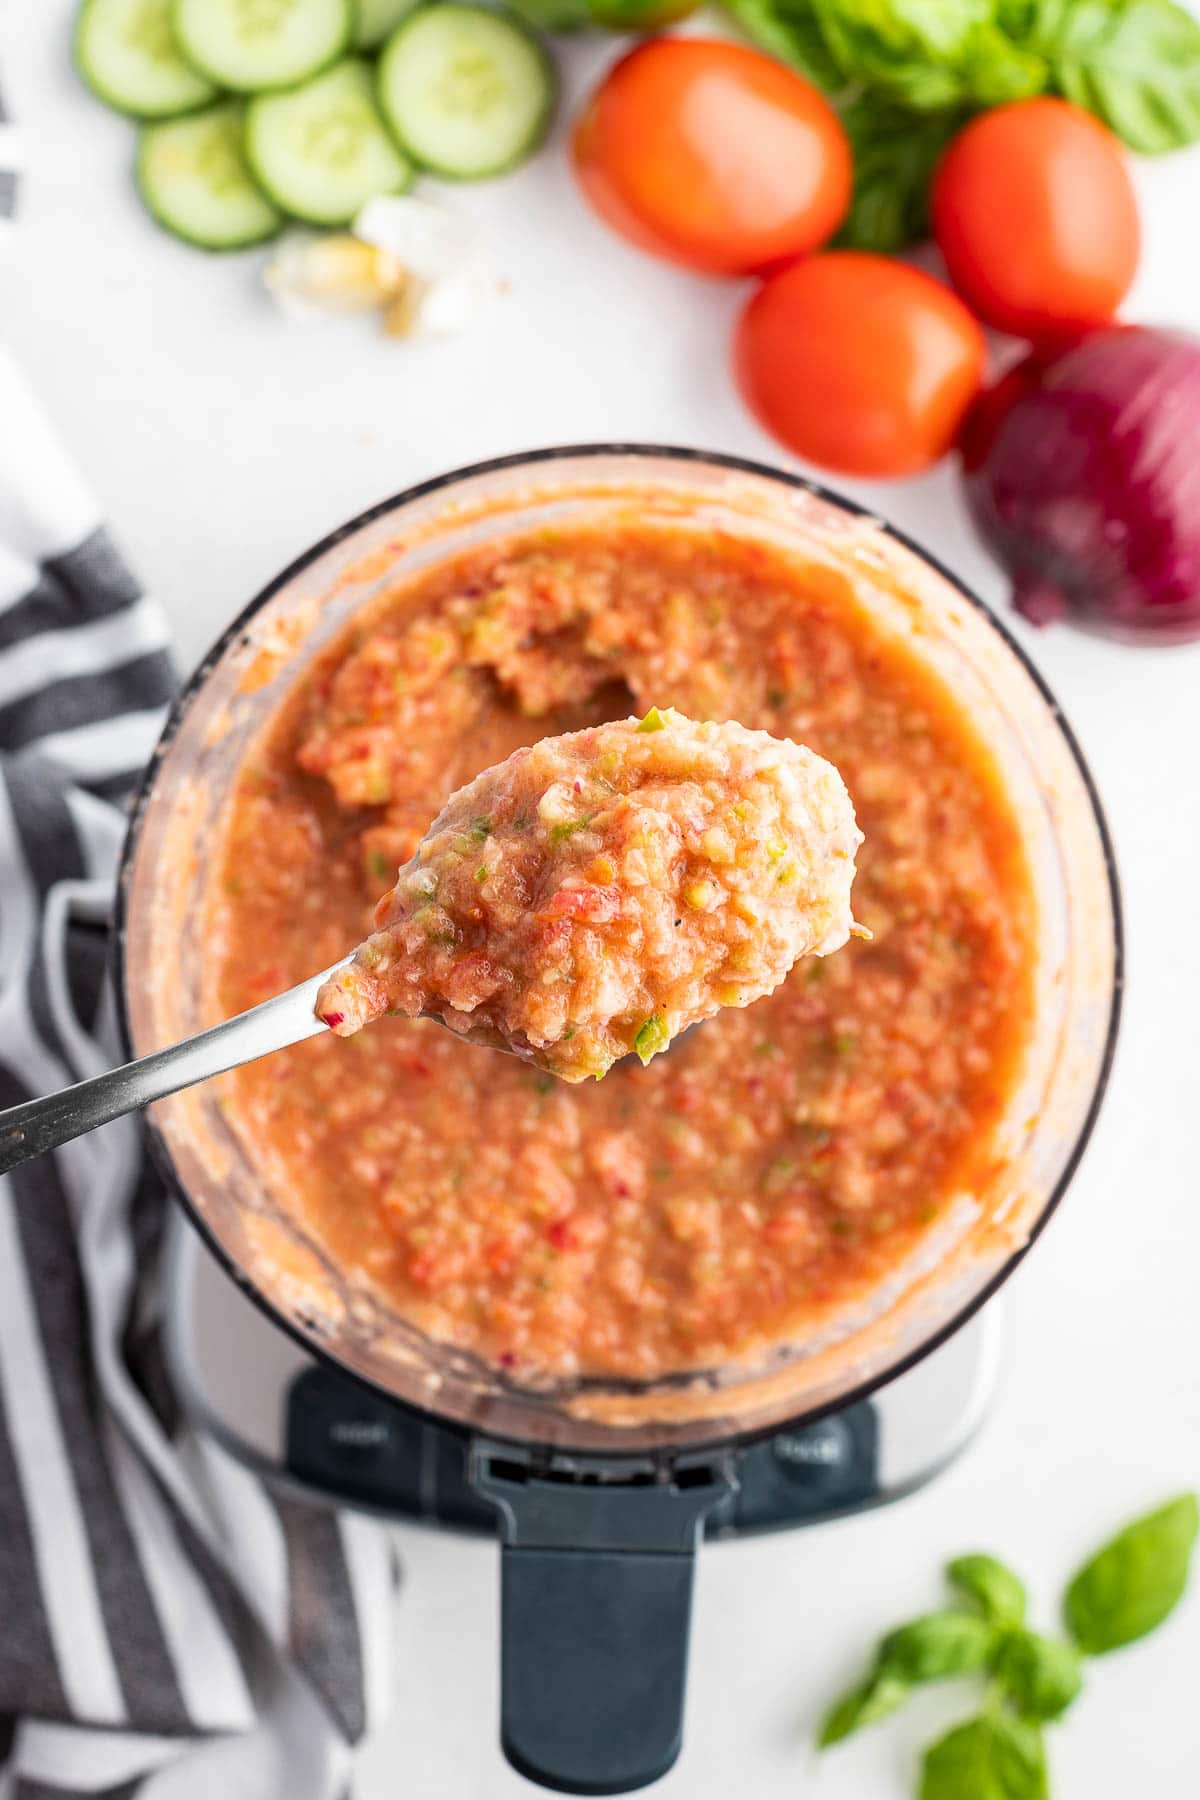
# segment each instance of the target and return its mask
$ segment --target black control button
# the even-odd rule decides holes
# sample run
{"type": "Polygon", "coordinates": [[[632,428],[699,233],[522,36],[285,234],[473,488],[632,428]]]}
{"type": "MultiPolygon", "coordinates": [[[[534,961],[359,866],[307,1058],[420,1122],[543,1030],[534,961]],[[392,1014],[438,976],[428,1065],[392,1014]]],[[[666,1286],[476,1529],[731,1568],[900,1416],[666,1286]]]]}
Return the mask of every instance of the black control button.
{"type": "Polygon", "coordinates": [[[848,1410],[797,1430],[787,1431],[738,1453],[736,1466],[739,1489],[731,1518],[725,1509],[710,1521],[711,1535],[786,1528],[868,1503],[878,1495],[878,1419],[871,1402],[862,1402],[848,1410]]]}
{"type": "Polygon", "coordinates": [[[810,1484],[813,1471],[829,1472],[841,1469],[855,1454],[854,1440],[845,1419],[832,1416],[803,1431],[784,1433],[772,1440],[770,1446],[776,1462],[796,1480],[810,1484]]]}
{"type": "Polygon", "coordinates": [[[291,1385],[286,1402],[286,1467],[294,1477],[335,1497],[407,1515],[420,1511],[422,1425],[408,1413],[336,1371],[318,1366],[303,1371],[291,1385]]]}

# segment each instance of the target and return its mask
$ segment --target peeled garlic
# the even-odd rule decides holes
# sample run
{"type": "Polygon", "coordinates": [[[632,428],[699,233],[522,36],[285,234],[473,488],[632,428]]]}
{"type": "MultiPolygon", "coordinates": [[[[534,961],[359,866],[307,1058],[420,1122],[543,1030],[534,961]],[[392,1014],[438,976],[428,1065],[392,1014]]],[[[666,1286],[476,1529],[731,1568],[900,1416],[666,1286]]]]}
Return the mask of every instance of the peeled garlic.
{"type": "Polygon", "coordinates": [[[369,201],[356,218],[353,230],[358,237],[398,260],[413,278],[413,285],[385,313],[385,328],[394,335],[415,336],[450,335],[463,329],[499,287],[495,265],[470,221],[458,213],[413,196],[388,196],[369,201]]]}
{"type": "Polygon", "coordinates": [[[294,317],[380,311],[384,330],[392,336],[412,337],[449,334],[462,330],[498,286],[495,268],[468,221],[444,208],[410,196],[392,196],[373,199],[360,212],[351,231],[325,235],[296,231],[283,240],[270,258],[263,281],[277,302],[294,317]]]}
{"type": "Polygon", "coordinates": [[[324,235],[296,232],[283,239],[264,271],[264,284],[283,308],[300,315],[368,312],[389,303],[408,282],[408,273],[403,264],[386,250],[346,233],[324,235]]]}

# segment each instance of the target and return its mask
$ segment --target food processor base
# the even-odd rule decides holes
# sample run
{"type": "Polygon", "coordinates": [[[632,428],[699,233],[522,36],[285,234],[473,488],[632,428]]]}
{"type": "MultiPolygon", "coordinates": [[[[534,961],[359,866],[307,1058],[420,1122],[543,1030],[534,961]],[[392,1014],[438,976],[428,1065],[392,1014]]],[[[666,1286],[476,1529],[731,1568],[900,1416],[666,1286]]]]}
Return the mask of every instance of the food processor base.
{"type": "MultiPolygon", "coordinates": [[[[416,1416],[310,1356],[265,1316],[231,1280],[178,1209],[172,1208],[167,1251],[167,1354],[176,1385],[187,1411],[235,1457],[314,1500],[347,1505],[436,1527],[496,1535],[497,1505],[479,1490],[495,1492],[494,1469],[503,1452],[416,1416]]],[[[994,1300],[939,1348],[872,1396],[811,1424],[732,1451],[732,1482],[703,1520],[706,1538],[717,1539],[808,1524],[897,1499],[931,1480],[967,1446],[985,1417],[998,1381],[1003,1333],[1002,1307],[994,1300]]]]}

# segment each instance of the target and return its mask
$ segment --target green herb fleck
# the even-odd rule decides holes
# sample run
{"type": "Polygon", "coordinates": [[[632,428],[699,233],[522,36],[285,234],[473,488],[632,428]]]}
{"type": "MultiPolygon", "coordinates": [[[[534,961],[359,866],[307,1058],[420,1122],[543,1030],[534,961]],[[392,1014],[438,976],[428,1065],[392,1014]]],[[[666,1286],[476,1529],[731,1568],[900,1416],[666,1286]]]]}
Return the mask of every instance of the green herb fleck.
{"type": "Polygon", "coordinates": [[[534,1079],[534,1087],[539,1094],[546,1095],[553,1091],[556,1084],[554,1076],[547,1073],[539,1073],[534,1079]]]}
{"type": "Polygon", "coordinates": [[[656,1013],[646,1019],[636,1033],[633,1048],[644,1066],[654,1055],[666,1048],[670,1040],[669,1030],[662,1016],[656,1013]]]}
{"type": "Polygon", "coordinates": [[[548,834],[549,842],[553,845],[561,844],[589,827],[594,819],[595,814],[589,814],[577,820],[558,824],[551,827],[548,834]]]}
{"type": "Polygon", "coordinates": [[[368,863],[369,871],[372,877],[379,880],[386,880],[393,873],[389,858],[382,850],[374,849],[369,853],[368,863]]]}
{"type": "Polygon", "coordinates": [[[470,829],[470,836],[477,841],[482,841],[492,834],[492,821],[490,816],[482,816],[473,819],[470,829]]]}
{"type": "Polygon", "coordinates": [[[476,869],[474,878],[477,884],[483,884],[489,877],[490,872],[486,864],[482,864],[476,869]]]}
{"type": "Polygon", "coordinates": [[[797,1165],[794,1159],[787,1157],[778,1157],[769,1164],[765,1172],[763,1185],[766,1192],[774,1194],[782,1192],[788,1188],[797,1169],[797,1165]]]}
{"type": "Polygon", "coordinates": [[[640,721],[636,729],[640,733],[651,733],[666,729],[667,721],[663,714],[656,706],[652,706],[640,721]]]}

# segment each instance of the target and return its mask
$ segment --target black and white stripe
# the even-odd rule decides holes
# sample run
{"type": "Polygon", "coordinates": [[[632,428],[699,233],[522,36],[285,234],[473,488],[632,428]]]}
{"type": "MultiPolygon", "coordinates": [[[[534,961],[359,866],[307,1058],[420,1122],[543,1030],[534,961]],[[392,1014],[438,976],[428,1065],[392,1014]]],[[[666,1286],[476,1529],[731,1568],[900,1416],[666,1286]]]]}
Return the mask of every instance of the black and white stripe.
{"type": "Polygon", "coordinates": [[[17,212],[20,172],[23,166],[23,153],[18,129],[8,118],[0,98],[0,231],[4,231],[17,212]]]}
{"type": "MultiPolygon", "coordinates": [[[[387,1700],[394,1561],[382,1528],[287,1501],[180,1425],[161,1358],[155,1277],[164,1194],[143,1161],[138,1124],[126,1118],[0,1180],[0,1800],[58,1800],[69,1795],[203,1798],[234,1791],[269,1800],[331,1800],[346,1789],[351,1753],[387,1700]]],[[[124,567],[77,473],[63,457],[16,371],[0,350],[0,1107],[100,1070],[116,1053],[103,951],[125,801],[162,725],[173,682],[161,616],[124,567]]],[[[4,130],[0,123],[0,212],[4,130]]]]}

